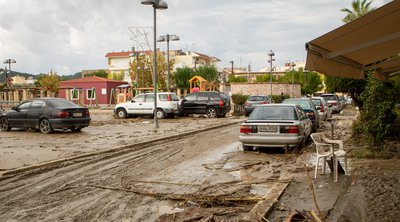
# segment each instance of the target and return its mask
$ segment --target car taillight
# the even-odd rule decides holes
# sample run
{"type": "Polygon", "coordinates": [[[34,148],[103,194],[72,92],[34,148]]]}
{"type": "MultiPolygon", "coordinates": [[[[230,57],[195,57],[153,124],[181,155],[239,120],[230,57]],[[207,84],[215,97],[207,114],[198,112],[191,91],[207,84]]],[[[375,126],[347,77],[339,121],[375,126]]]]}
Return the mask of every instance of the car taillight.
{"type": "Polygon", "coordinates": [[[62,111],[58,113],[58,117],[63,118],[69,118],[70,115],[69,112],[62,111]]]}
{"type": "Polygon", "coordinates": [[[90,113],[89,110],[85,110],[84,115],[86,117],[90,117],[90,113]]]}
{"type": "Polygon", "coordinates": [[[269,102],[267,101],[265,101],[260,104],[269,104],[269,102]]]}
{"type": "Polygon", "coordinates": [[[222,107],[224,106],[224,101],[222,100],[219,101],[219,106],[222,107]]]}
{"type": "Polygon", "coordinates": [[[299,129],[298,126],[285,126],[281,127],[281,133],[292,133],[297,134],[299,133],[299,129]]]}
{"type": "Polygon", "coordinates": [[[240,133],[252,133],[253,131],[253,127],[251,126],[242,125],[241,127],[240,125],[240,133]]]}
{"type": "Polygon", "coordinates": [[[322,103],[321,106],[319,107],[321,107],[320,111],[323,112],[324,112],[324,107],[322,103]]]}
{"type": "Polygon", "coordinates": [[[171,101],[171,95],[168,94],[167,96],[167,100],[170,101],[171,101]]]}
{"type": "Polygon", "coordinates": [[[338,104],[335,102],[331,102],[332,106],[336,106],[338,104]]]}

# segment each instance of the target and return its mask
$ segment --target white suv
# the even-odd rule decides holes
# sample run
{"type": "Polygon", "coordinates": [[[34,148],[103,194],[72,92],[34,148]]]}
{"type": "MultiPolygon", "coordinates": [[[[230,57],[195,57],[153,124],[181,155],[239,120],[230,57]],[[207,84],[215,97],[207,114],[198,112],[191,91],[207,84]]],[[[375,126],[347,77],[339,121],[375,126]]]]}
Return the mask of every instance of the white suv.
{"type": "MultiPolygon", "coordinates": [[[[115,115],[119,118],[125,118],[130,115],[134,116],[141,115],[153,115],[154,111],[154,93],[143,93],[138,95],[134,98],[128,102],[117,104],[114,109],[115,115]]],[[[178,99],[175,93],[165,92],[157,93],[157,110],[156,114],[157,118],[174,117],[178,112],[178,99]]]]}

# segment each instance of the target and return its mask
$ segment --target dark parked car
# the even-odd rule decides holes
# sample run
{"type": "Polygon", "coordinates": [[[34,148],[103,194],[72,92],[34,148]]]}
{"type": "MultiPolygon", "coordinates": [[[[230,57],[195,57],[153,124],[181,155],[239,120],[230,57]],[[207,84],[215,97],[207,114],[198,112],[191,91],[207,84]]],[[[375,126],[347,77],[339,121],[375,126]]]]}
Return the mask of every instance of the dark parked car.
{"type": "Polygon", "coordinates": [[[229,96],[221,92],[216,92],[213,91],[209,92],[197,92],[189,94],[183,98],[180,104],[180,115],[195,114],[207,114],[207,116],[212,118],[215,117],[223,117],[231,110],[230,100],[229,96]]]}
{"type": "Polygon", "coordinates": [[[287,149],[293,147],[303,147],[311,132],[311,121],[299,105],[287,104],[268,104],[257,106],[246,121],[241,125],[239,138],[243,145],[243,150],[251,150],[255,147],[281,147],[287,149]]]}
{"type": "Polygon", "coordinates": [[[282,101],[282,104],[295,104],[300,105],[311,121],[312,123],[312,132],[316,132],[319,126],[319,117],[318,112],[315,106],[309,98],[295,98],[291,99],[284,99],[286,100],[282,101]]]}
{"type": "Polygon", "coordinates": [[[245,116],[249,116],[250,114],[254,109],[257,105],[264,104],[269,104],[271,103],[271,99],[268,96],[264,95],[250,95],[247,100],[245,104],[245,116]]]}
{"type": "Polygon", "coordinates": [[[75,132],[79,132],[83,128],[88,126],[91,120],[89,111],[87,108],[83,108],[67,100],[59,98],[39,98],[25,101],[15,107],[9,112],[2,113],[0,117],[1,131],[8,131],[13,128],[38,129],[43,133],[47,134],[53,132],[54,129],[69,129],[75,132]]]}

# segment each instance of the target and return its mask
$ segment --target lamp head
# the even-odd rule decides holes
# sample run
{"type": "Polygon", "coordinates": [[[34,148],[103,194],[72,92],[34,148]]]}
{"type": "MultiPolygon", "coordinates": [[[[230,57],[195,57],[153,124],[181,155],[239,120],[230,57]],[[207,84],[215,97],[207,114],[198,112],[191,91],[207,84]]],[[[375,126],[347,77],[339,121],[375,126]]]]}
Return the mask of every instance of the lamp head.
{"type": "Polygon", "coordinates": [[[271,50],[268,52],[268,56],[275,56],[274,52],[271,50]]]}
{"type": "Polygon", "coordinates": [[[163,9],[168,9],[168,6],[166,2],[162,0],[159,0],[158,3],[157,5],[156,3],[156,8],[158,9],[165,10],[163,9]]]}
{"type": "Polygon", "coordinates": [[[170,41],[177,41],[181,39],[176,35],[171,35],[170,37],[170,41]]]}
{"type": "Polygon", "coordinates": [[[166,41],[166,40],[165,36],[159,36],[156,41],[158,42],[162,42],[166,41]]]}
{"type": "Polygon", "coordinates": [[[141,3],[141,4],[148,5],[154,5],[158,3],[158,1],[156,0],[142,0],[141,3]]]}

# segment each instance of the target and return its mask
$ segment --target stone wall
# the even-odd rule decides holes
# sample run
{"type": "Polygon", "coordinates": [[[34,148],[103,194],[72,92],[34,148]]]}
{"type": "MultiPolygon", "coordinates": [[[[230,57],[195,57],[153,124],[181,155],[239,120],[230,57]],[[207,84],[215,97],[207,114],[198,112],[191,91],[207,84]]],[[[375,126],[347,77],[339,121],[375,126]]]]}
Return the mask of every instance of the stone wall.
{"type": "MultiPolygon", "coordinates": [[[[231,93],[234,94],[241,94],[245,95],[260,94],[270,95],[271,93],[271,85],[268,83],[231,83],[231,93]]],[[[290,83],[279,83],[273,82],[272,85],[272,94],[275,95],[279,95],[283,92],[284,94],[289,95],[292,97],[292,84],[290,83]]],[[[294,97],[301,97],[301,84],[295,84],[293,85],[294,91],[294,97]]]]}

